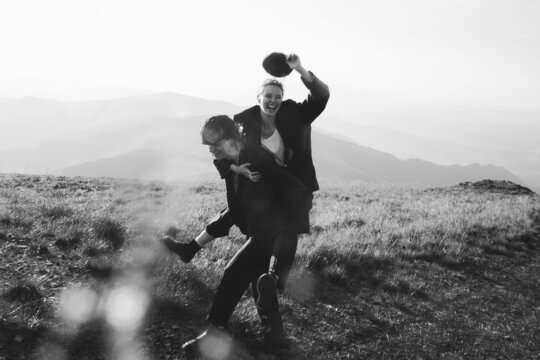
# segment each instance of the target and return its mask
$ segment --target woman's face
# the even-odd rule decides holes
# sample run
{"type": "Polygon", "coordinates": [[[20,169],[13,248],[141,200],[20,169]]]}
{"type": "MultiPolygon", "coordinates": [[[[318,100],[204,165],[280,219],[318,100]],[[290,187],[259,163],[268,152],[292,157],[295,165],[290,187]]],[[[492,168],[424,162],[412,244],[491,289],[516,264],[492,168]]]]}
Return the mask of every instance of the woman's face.
{"type": "Polygon", "coordinates": [[[282,101],[282,95],[283,97],[282,91],[278,86],[272,85],[266,85],[263,89],[261,93],[258,97],[259,104],[262,112],[266,114],[271,116],[275,116],[280,108],[282,101]]]}

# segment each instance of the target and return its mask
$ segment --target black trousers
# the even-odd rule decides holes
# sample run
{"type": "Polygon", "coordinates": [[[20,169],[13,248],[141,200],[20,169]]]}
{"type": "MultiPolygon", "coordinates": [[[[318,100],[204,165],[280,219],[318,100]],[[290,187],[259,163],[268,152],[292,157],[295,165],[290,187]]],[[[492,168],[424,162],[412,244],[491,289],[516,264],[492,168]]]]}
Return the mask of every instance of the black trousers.
{"type": "Polygon", "coordinates": [[[294,261],[298,242],[298,236],[295,232],[289,231],[282,231],[275,235],[274,243],[272,251],[273,258],[269,270],[274,272],[278,277],[277,287],[280,291],[284,291],[287,280],[294,261]]]}
{"type": "MultiPolygon", "coordinates": [[[[273,248],[271,253],[274,257],[275,262],[271,264],[272,268],[268,268],[264,271],[273,270],[278,276],[278,287],[282,292],[285,288],[286,282],[294,261],[298,242],[298,236],[296,232],[291,230],[292,226],[287,226],[287,219],[285,219],[282,226],[270,227],[264,231],[259,232],[266,234],[274,233],[269,240],[273,242],[273,248]],[[281,229],[276,233],[276,228],[281,229]]],[[[231,227],[233,226],[234,222],[228,208],[225,208],[212,218],[206,229],[209,234],[215,237],[227,236],[231,227]]],[[[307,213],[307,224],[309,224],[309,212],[307,213]]]]}
{"type": "Polygon", "coordinates": [[[207,319],[211,324],[219,326],[226,326],[234,310],[245,291],[251,285],[255,302],[258,296],[256,286],[258,278],[264,273],[268,271],[268,269],[273,247],[273,239],[257,237],[252,237],[247,241],[231,260],[226,267],[222,279],[217,288],[212,306],[207,319]]]}

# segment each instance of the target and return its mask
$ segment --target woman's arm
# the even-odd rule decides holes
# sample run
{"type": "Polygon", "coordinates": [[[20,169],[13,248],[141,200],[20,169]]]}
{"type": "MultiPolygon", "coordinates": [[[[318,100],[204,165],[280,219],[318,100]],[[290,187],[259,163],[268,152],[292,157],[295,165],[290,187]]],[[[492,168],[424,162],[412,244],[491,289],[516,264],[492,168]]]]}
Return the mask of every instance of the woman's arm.
{"type": "Polygon", "coordinates": [[[231,170],[240,175],[242,175],[246,177],[250,180],[254,182],[258,182],[261,178],[261,177],[260,173],[256,171],[252,171],[249,169],[250,163],[246,163],[239,165],[232,163],[230,166],[230,170],[231,170]]]}
{"type": "Polygon", "coordinates": [[[287,56],[287,61],[290,67],[296,71],[301,75],[301,80],[310,92],[308,98],[301,103],[296,103],[299,108],[299,112],[302,122],[310,124],[322,113],[325,108],[330,96],[329,87],[311,72],[305,69],[302,64],[299,57],[295,54],[291,54],[287,56]]]}

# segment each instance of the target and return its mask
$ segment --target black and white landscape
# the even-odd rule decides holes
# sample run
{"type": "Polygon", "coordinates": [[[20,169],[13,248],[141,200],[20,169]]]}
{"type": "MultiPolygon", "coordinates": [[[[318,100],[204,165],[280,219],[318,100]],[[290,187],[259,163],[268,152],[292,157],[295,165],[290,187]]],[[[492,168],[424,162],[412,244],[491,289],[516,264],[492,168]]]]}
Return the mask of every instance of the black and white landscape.
{"type": "MultiPolygon", "coordinates": [[[[0,134],[0,172],[51,174],[73,176],[110,177],[167,180],[176,180],[214,172],[206,147],[200,144],[199,131],[204,119],[216,114],[233,115],[244,107],[221,101],[214,101],[172,93],[160,93],[107,100],[85,101],[59,101],[29,97],[17,99],[1,99],[0,114],[3,130],[0,134]]],[[[320,177],[333,179],[404,183],[434,186],[486,179],[508,180],[533,187],[540,185],[540,141],[536,142],[536,125],[530,115],[521,120],[526,126],[517,126],[500,121],[495,126],[482,128],[453,126],[432,114],[439,134],[430,135],[428,127],[424,127],[426,135],[418,135],[385,127],[383,119],[379,127],[358,125],[324,113],[314,124],[313,148],[315,164],[320,177]],[[441,137],[446,123],[449,136],[441,137]]],[[[399,114],[388,115],[399,121],[399,114]]]]}

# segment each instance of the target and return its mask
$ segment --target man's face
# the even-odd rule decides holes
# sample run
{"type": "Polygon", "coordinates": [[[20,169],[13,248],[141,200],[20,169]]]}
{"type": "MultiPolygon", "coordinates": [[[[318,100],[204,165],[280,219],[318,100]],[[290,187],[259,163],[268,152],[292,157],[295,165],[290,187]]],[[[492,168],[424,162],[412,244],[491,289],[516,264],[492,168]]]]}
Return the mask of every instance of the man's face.
{"type": "Polygon", "coordinates": [[[213,157],[218,160],[225,158],[226,154],[224,145],[226,141],[223,137],[221,132],[215,130],[210,128],[204,128],[202,133],[203,143],[207,145],[210,153],[212,153],[213,157]]]}
{"type": "Polygon", "coordinates": [[[223,159],[228,157],[227,150],[227,145],[228,141],[224,139],[210,145],[208,145],[209,152],[213,155],[214,159],[219,160],[223,159]]]}
{"type": "Polygon", "coordinates": [[[264,113],[271,116],[275,116],[280,108],[282,101],[283,94],[281,89],[275,85],[266,85],[263,89],[261,93],[258,97],[259,102],[261,110],[264,113]]]}

